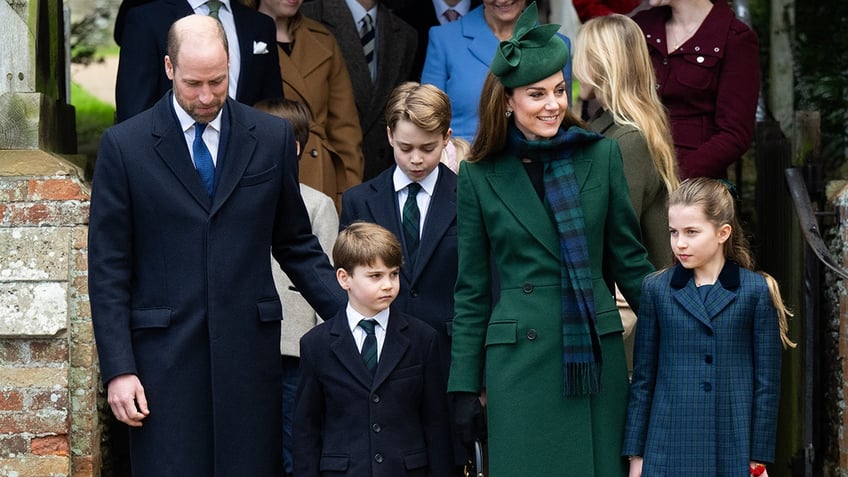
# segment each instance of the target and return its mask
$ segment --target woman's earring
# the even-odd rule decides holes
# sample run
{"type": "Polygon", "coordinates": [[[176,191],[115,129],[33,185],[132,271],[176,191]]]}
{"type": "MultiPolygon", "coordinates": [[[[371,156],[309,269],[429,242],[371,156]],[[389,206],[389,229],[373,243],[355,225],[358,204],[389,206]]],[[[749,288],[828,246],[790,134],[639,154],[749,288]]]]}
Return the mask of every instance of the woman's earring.
{"type": "Polygon", "coordinates": [[[505,112],[505,116],[508,118],[513,114],[512,110],[508,110],[505,112]]]}

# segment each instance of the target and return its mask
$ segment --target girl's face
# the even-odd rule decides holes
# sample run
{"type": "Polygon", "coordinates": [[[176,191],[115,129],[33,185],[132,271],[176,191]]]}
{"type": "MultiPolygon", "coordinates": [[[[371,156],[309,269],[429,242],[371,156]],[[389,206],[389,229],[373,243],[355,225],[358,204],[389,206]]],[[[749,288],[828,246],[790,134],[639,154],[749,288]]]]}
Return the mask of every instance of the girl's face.
{"type": "Polygon", "coordinates": [[[722,266],[724,261],[723,244],[731,236],[731,226],[727,224],[717,227],[712,222],[708,221],[701,207],[697,206],[674,205],[669,208],[669,221],[670,243],[673,252],[682,266],[688,269],[699,270],[714,270],[722,266]]]}
{"type": "Polygon", "coordinates": [[[483,0],[485,15],[496,22],[506,24],[513,24],[526,6],[526,0],[483,0]]]}
{"type": "Polygon", "coordinates": [[[401,119],[396,124],[393,130],[387,127],[388,140],[393,149],[395,161],[399,168],[412,180],[417,182],[428,176],[438,165],[441,159],[442,150],[446,147],[452,131],[448,129],[447,135],[443,136],[438,132],[427,132],[409,121],[401,119]]]}
{"type": "Polygon", "coordinates": [[[566,87],[561,70],[549,77],[531,85],[515,88],[507,101],[508,107],[512,110],[516,125],[528,140],[536,140],[553,137],[558,131],[568,107],[568,98],[566,92],[566,87]]]}
{"type": "Polygon", "coordinates": [[[290,18],[294,16],[302,5],[303,0],[260,0],[259,11],[275,19],[290,18]]]}

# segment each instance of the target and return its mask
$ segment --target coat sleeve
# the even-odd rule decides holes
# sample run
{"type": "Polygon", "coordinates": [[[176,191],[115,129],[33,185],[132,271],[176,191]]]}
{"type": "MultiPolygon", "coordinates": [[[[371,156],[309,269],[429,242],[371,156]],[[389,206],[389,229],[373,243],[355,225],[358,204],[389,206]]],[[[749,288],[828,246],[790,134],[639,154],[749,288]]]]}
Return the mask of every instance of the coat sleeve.
{"type": "Polygon", "coordinates": [[[466,162],[461,162],[457,190],[458,264],[458,273],[455,289],[455,315],[452,327],[452,343],[451,364],[448,388],[448,392],[480,392],[483,379],[484,353],[485,336],[488,322],[492,309],[492,281],[491,246],[474,180],[475,172],[466,162]]]}
{"type": "Polygon", "coordinates": [[[757,299],[756,309],[753,315],[754,322],[752,347],[754,363],[753,376],[753,403],[751,433],[752,437],[751,448],[751,461],[774,463],[775,444],[780,390],[780,375],[782,351],[777,313],[772,301],[767,285],[760,279],[760,284],[756,287],[757,299]]]}
{"type": "Polygon", "coordinates": [[[623,456],[635,455],[644,456],[645,445],[657,374],[660,332],[658,317],[658,306],[656,290],[661,282],[658,277],[649,277],[644,282],[640,309],[638,315],[638,325],[636,329],[634,351],[634,369],[629,394],[627,414],[622,451],[623,456]]]}
{"type": "Polygon", "coordinates": [[[753,136],[760,83],[759,60],[759,49],[756,34],[747,28],[735,28],[731,26],[725,49],[725,54],[718,78],[718,87],[715,102],[715,123],[717,131],[694,151],[690,152],[686,158],[688,177],[724,177],[726,169],[741,157],[750,147],[753,136]]]}
{"type": "Polygon", "coordinates": [[[300,375],[296,397],[293,428],[293,462],[295,474],[304,477],[320,477],[320,459],[323,439],[321,437],[325,413],[325,401],[323,388],[317,374],[316,351],[316,341],[308,339],[310,335],[306,335],[300,342],[301,355],[300,366],[300,375]]]}
{"type": "Polygon", "coordinates": [[[444,91],[446,90],[448,77],[447,78],[448,65],[447,67],[446,47],[442,32],[445,31],[438,26],[430,28],[430,31],[426,53],[424,67],[422,72],[421,81],[422,84],[431,84],[444,91]]]}
{"type": "Polygon", "coordinates": [[[272,253],[284,271],[314,310],[322,317],[330,317],[345,306],[348,299],[336,280],[335,272],[312,230],[308,214],[299,189],[297,162],[294,146],[295,142],[288,122],[280,122],[284,125],[282,147],[279,152],[281,159],[279,164],[283,169],[283,174],[272,240],[272,253]]]}
{"type": "Polygon", "coordinates": [[[645,276],[655,270],[647,258],[647,252],[641,242],[641,233],[638,220],[630,202],[629,188],[626,181],[619,148],[617,142],[609,141],[611,145],[609,161],[608,181],[609,187],[609,201],[606,222],[604,265],[605,272],[618,286],[630,306],[638,313],[641,286],[645,276]]]}
{"type": "Polygon", "coordinates": [[[159,47],[155,27],[155,22],[143,17],[145,8],[134,8],[128,12],[123,28],[116,84],[116,121],[121,122],[151,107],[160,97],[160,77],[164,68],[164,58],[159,47]]]}
{"type": "Polygon", "coordinates": [[[327,120],[325,128],[329,143],[342,160],[344,169],[343,174],[338,175],[337,191],[341,193],[353,186],[362,182],[364,167],[364,158],[362,150],[362,133],[353,93],[352,85],[344,58],[336,40],[331,35],[330,40],[332,44],[332,65],[328,83],[327,120]]]}
{"type": "Polygon", "coordinates": [[[120,148],[112,132],[107,129],[101,140],[95,169],[90,209],[89,240],[89,289],[92,319],[100,362],[101,375],[104,385],[118,375],[137,372],[132,346],[130,326],[130,304],[133,245],[133,227],[131,203],[129,195],[130,187],[120,148]]]}

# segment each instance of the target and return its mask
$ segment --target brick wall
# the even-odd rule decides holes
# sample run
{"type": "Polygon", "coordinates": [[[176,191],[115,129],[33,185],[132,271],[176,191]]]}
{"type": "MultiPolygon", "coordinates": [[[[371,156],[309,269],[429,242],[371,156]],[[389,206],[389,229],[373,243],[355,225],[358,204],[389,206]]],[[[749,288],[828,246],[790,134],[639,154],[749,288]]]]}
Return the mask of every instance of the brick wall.
{"type": "Polygon", "coordinates": [[[76,476],[100,476],[100,433],[97,414],[98,376],[87,289],[87,234],[89,191],[76,167],[47,153],[31,151],[0,151],[0,477],[76,476]]]}

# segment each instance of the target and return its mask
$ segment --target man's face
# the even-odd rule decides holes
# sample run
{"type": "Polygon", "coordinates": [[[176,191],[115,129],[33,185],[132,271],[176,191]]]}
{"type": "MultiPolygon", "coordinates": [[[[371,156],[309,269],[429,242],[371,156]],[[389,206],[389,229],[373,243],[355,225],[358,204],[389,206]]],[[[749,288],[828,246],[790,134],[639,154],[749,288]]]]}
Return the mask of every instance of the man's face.
{"type": "Polygon", "coordinates": [[[219,42],[204,43],[190,37],[184,38],[180,47],[176,64],[166,55],[165,60],[166,75],[173,81],[173,92],[177,102],[197,123],[208,123],[214,119],[223,107],[228,93],[228,71],[229,65],[227,53],[219,42]]]}

